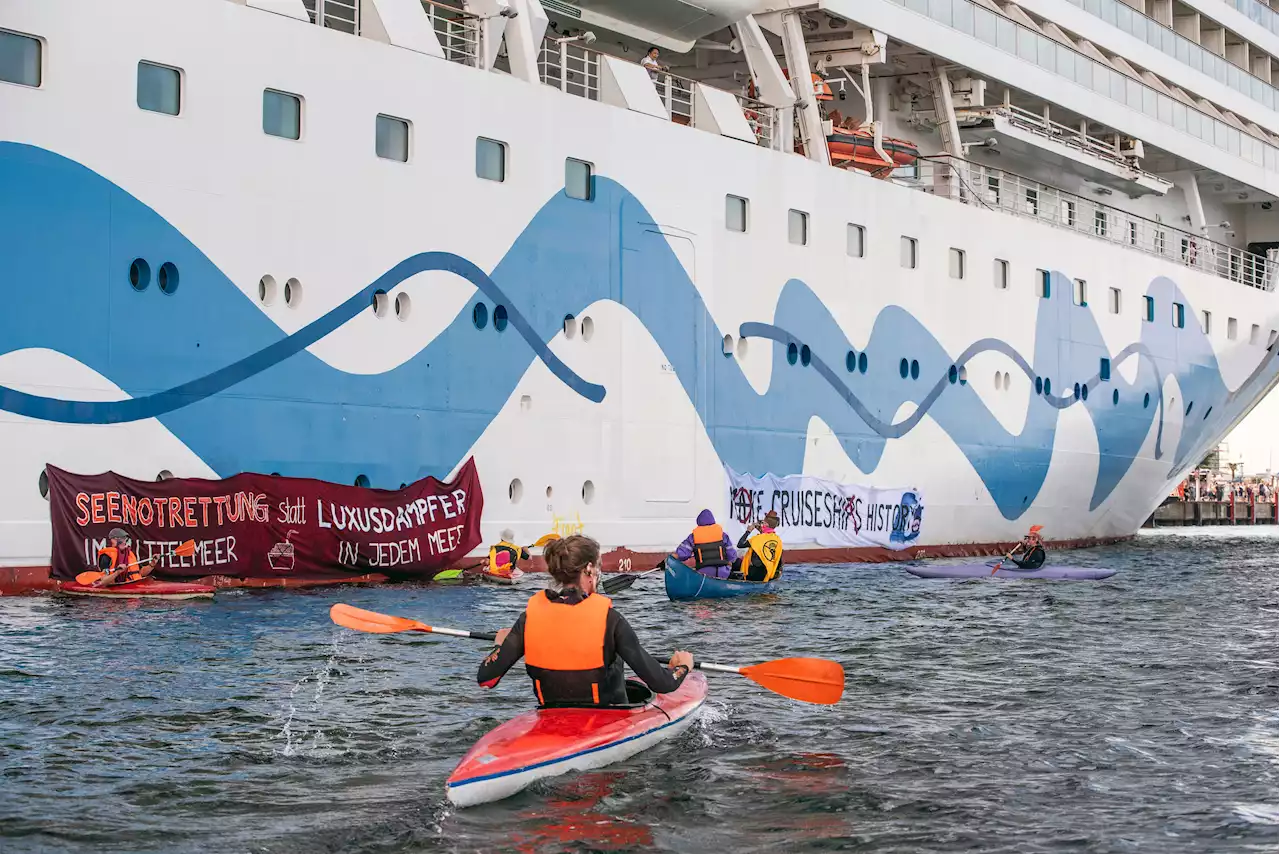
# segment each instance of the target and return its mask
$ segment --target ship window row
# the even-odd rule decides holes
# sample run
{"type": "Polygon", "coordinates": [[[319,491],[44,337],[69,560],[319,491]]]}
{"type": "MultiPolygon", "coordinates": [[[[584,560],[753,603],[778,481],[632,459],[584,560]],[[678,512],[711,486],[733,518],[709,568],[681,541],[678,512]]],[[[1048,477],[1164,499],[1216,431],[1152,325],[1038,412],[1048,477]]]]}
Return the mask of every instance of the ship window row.
{"type": "Polygon", "coordinates": [[[43,57],[43,43],[40,39],[27,35],[6,30],[0,30],[0,81],[31,87],[38,87],[42,85],[43,57]]]}
{"type": "Polygon", "coordinates": [[[893,0],[912,11],[931,18],[948,27],[973,37],[1001,51],[1044,69],[1195,138],[1270,171],[1277,170],[1278,152],[1276,146],[1257,138],[1125,75],[1040,33],[968,0],[893,0]]]}

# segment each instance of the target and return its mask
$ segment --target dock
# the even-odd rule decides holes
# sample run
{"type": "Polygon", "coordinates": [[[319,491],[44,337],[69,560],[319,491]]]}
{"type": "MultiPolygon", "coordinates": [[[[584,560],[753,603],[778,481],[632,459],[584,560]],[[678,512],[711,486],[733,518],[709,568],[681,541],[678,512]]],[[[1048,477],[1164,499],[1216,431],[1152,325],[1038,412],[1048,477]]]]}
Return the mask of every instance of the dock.
{"type": "Polygon", "coordinates": [[[1142,527],[1150,528],[1176,526],[1249,525],[1277,525],[1276,503],[1272,501],[1173,501],[1163,504],[1154,511],[1142,527]]]}

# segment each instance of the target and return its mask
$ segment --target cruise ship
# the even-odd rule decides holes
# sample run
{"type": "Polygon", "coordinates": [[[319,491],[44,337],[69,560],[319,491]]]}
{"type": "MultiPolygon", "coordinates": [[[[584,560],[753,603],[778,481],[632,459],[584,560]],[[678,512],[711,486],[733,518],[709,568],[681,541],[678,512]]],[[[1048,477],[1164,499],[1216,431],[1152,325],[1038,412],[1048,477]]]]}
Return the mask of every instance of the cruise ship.
{"type": "Polygon", "coordinates": [[[152,479],[262,472],[388,489],[476,460],[485,496],[483,534],[491,542],[507,527],[526,543],[549,529],[585,531],[617,554],[665,552],[686,535],[701,508],[727,515],[732,472],[912,491],[925,508],[912,555],[991,550],[1041,523],[1049,540],[1083,544],[1130,536],[1171,489],[1277,383],[1277,11],[1255,0],[104,0],[0,1],[0,527],[0,566],[38,570],[51,560],[47,466],[152,479]]]}

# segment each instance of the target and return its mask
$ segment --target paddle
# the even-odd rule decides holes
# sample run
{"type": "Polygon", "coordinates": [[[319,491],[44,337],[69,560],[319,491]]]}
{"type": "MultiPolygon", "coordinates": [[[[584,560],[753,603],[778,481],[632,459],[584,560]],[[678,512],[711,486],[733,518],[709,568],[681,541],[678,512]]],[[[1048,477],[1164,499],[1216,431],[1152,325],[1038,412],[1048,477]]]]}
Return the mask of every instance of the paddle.
{"type": "Polygon", "coordinates": [[[600,581],[599,588],[604,595],[612,595],[630,588],[639,578],[665,569],[665,559],[664,562],[651,569],[636,573],[618,573],[600,581]]]}
{"type": "MultiPolygon", "coordinates": [[[[709,672],[738,674],[775,693],[802,702],[817,704],[834,704],[841,698],[844,686],[844,674],[840,663],[820,658],[784,658],[753,665],[739,667],[696,661],[695,668],[709,672]]],[[[331,606],[330,616],[334,623],[353,630],[374,633],[425,632],[457,637],[494,641],[496,634],[431,626],[419,621],[373,612],[341,603],[331,606]]]]}
{"type": "MultiPolygon", "coordinates": [[[[561,538],[558,533],[552,532],[539,537],[534,543],[524,548],[529,549],[543,547],[549,543],[561,538]]],[[[480,568],[488,564],[488,559],[486,559],[459,570],[450,570],[446,572],[456,572],[457,575],[446,576],[449,578],[455,578],[460,577],[462,573],[472,571],[480,568]]],[[[439,573],[434,577],[438,580],[446,577],[444,573],[439,573]]]]}
{"type": "MultiPolygon", "coordinates": [[[[993,564],[993,570],[991,574],[994,575],[1001,567],[1004,561],[1009,560],[1014,552],[1018,550],[1022,543],[1018,543],[1002,558],[993,564]]],[[[1044,528],[1042,525],[1034,525],[1029,528],[1028,536],[1034,535],[1044,528]]]]}
{"type": "MultiPolygon", "coordinates": [[[[170,557],[189,557],[195,553],[195,540],[189,540],[164,554],[148,559],[148,561],[164,559],[170,557]]],[[[87,571],[77,575],[75,580],[78,584],[89,585],[105,577],[109,573],[98,571],[87,571]]],[[[139,565],[139,561],[134,561],[123,569],[131,569],[139,565]]],[[[118,569],[111,572],[119,572],[118,569]]]]}

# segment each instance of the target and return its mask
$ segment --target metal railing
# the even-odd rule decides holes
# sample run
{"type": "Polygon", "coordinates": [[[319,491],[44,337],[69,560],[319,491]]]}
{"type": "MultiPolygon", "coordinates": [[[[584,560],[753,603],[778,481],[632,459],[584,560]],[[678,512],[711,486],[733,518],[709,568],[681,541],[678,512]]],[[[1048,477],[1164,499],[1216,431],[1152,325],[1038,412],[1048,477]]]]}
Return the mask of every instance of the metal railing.
{"type": "Polygon", "coordinates": [[[1274,291],[1278,264],[1273,260],[1097,202],[1009,172],[946,155],[918,158],[918,174],[909,178],[897,174],[890,179],[895,183],[966,204],[999,211],[1065,229],[1159,257],[1223,278],[1267,291],[1274,291]]]}
{"type": "Polygon", "coordinates": [[[736,95],[736,99],[759,145],[768,148],[772,147],[778,119],[778,110],[762,102],[743,95],[736,95]]]}
{"type": "Polygon", "coordinates": [[[672,120],[685,124],[691,124],[693,117],[693,87],[696,81],[666,72],[654,72],[649,73],[654,82],[655,87],[672,120]],[[681,117],[684,121],[680,122],[681,117]]]}
{"type": "Polygon", "coordinates": [[[360,0],[302,0],[312,23],[354,35],[360,35],[360,0]]]}
{"type": "Polygon", "coordinates": [[[435,0],[420,0],[436,34],[446,60],[473,67],[480,67],[482,51],[482,30],[479,16],[435,0]]]}
{"type": "Polygon", "coordinates": [[[588,49],[575,42],[547,38],[543,41],[538,60],[538,69],[542,82],[567,93],[592,100],[599,100],[599,53],[588,49]]]}

